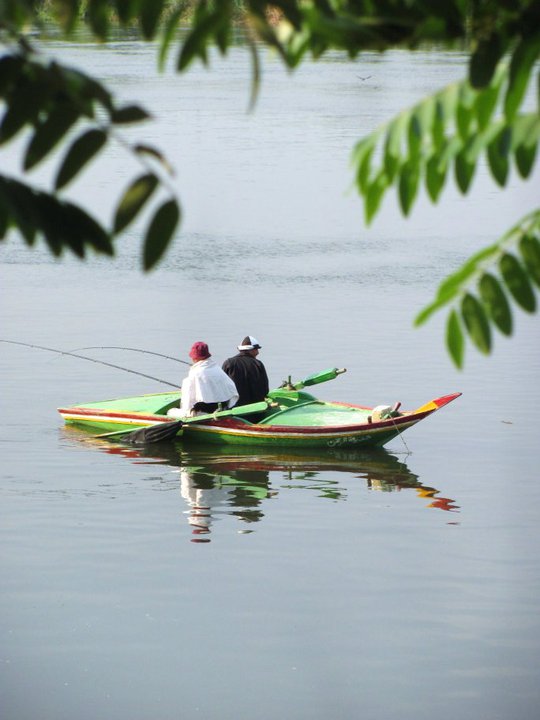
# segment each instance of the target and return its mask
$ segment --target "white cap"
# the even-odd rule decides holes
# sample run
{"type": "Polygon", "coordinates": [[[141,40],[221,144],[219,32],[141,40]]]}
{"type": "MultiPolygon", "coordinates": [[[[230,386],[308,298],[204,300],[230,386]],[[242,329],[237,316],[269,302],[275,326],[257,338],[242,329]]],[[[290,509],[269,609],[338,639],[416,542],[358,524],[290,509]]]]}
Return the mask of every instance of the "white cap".
{"type": "Polygon", "coordinates": [[[237,347],[239,351],[247,351],[261,348],[261,346],[257,340],[257,339],[252,336],[246,336],[242,341],[242,343],[237,347]]]}

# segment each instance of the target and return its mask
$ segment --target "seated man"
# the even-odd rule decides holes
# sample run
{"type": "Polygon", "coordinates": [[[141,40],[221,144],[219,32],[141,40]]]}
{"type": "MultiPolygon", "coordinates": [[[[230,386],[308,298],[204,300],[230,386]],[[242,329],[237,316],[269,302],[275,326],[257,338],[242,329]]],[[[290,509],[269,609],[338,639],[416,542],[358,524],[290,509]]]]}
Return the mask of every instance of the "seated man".
{"type": "Polygon", "coordinates": [[[237,406],[263,401],[269,392],[269,382],[265,367],[261,361],[256,358],[261,347],[256,338],[247,335],[238,347],[239,353],[235,356],[228,359],[223,363],[223,370],[233,380],[239,395],[237,406]]]}
{"type": "MultiPolygon", "coordinates": [[[[183,380],[181,390],[181,400],[179,416],[184,417],[201,413],[211,413],[220,408],[225,409],[235,406],[239,396],[235,384],[230,378],[216,363],[211,357],[207,344],[203,342],[195,342],[190,350],[189,355],[193,362],[187,377],[183,380]]],[[[175,410],[174,415],[179,412],[175,410]]]]}

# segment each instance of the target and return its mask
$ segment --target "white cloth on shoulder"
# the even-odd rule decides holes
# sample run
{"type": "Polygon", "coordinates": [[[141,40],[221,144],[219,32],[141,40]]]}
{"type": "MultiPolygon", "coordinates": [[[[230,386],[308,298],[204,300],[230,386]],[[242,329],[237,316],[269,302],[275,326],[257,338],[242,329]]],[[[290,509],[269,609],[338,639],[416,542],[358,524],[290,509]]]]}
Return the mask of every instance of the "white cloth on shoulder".
{"type": "Polygon", "coordinates": [[[180,406],[181,416],[188,416],[197,402],[213,403],[224,402],[229,409],[234,406],[239,397],[235,384],[231,379],[211,357],[193,364],[190,369],[187,377],[183,380],[181,390],[181,402],[180,406]]]}

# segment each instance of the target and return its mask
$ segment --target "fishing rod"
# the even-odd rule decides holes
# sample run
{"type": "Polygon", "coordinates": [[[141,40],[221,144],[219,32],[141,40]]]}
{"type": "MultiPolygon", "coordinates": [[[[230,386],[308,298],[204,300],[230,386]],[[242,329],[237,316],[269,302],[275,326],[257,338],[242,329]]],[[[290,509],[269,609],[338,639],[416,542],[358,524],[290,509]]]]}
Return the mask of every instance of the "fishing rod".
{"type": "Polygon", "coordinates": [[[87,347],[83,347],[74,349],[69,352],[76,352],[88,350],[99,349],[101,350],[106,349],[124,350],[152,355],[164,358],[180,363],[190,366],[191,363],[182,360],[168,355],[146,350],[136,348],[115,346],[91,346],[87,347]]]}
{"type": "Polygon", "coordinates": [[[147,378],[174,388],[178,388],[178,384],[174,384],[164,380],[127,368],[93,358],[68,351],[64,351],[52,348],[23,342],[0,339],[0,342],[12,344],[50,352],[66,356],[78,358],[117,369],[147,378]]]}

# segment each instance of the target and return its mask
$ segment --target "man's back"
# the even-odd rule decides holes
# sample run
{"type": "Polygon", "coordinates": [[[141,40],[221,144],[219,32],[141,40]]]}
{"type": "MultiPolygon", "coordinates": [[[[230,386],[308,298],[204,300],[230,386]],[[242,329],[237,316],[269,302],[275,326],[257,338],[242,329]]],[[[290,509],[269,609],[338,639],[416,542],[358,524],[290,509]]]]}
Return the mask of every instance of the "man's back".
{"type": "Polygon", "coordinates": [[[269,382],[265,367],[261,361],[246,352],[240,352],[239,354],[226,360],[223,364],[223,369],[228,376],[232,379],[236,386],[239,397],[237,405],[244,405],[262,401],[267,395],[269,391],[269,382]]]}

